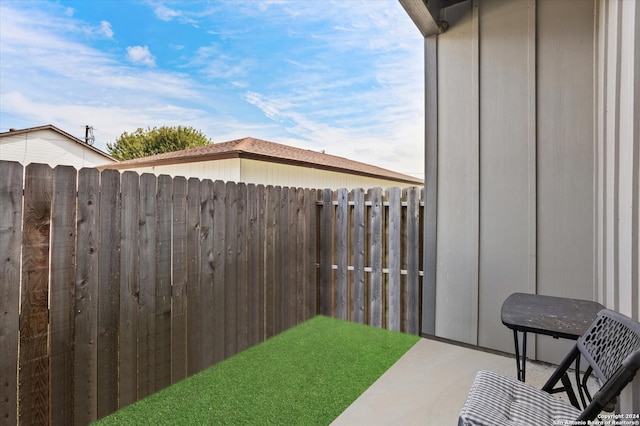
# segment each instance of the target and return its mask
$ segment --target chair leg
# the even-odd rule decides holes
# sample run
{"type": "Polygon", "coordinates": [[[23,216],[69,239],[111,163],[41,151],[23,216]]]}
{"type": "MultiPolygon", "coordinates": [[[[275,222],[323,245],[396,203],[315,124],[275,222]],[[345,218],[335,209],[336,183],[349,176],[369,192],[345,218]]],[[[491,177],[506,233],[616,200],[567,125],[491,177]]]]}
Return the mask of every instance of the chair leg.
{"type": "Polygon", "coordinates": [[[556,369],[552,375],[545,384],[542,389],[542,390],[551,394],[561,392],[566,392],[572,405],[579,409],[581,409],[572,385],[568,376],[567,371],[580,355],[579,349],[575,346],[556,369]],[[556,388],[555,386],[561,380],[563,387],[556,388]]]}

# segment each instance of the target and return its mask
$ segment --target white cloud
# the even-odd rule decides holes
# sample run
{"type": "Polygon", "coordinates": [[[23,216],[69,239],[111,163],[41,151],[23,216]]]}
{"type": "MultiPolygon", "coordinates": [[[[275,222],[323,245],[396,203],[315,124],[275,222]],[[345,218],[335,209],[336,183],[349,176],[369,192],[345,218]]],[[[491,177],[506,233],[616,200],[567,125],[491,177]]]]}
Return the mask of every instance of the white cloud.
{"type": "Polygon", "coordinates": [[[126,48],[127,52],[127,59],[131,62],[135,64],[140,64],[148,66],[155,66],[155,57],[151,53],[148,46],[130,46],[126,48]]]}
{"type": "Polygon", "coordinates": [[[164,21],[170,21],[175,18],[181,16],[181,13],[178,11],[165,6],[161,4],[154,7],[154,12],[156,16],[160,19],[164,21]]]}
{"type": "Polygon", "coordinates": [[[112,38],[114,34],[111,25],[108,21],[101,21],[100,26],[99,32],[103,35],[108,38],[112,38]]]}

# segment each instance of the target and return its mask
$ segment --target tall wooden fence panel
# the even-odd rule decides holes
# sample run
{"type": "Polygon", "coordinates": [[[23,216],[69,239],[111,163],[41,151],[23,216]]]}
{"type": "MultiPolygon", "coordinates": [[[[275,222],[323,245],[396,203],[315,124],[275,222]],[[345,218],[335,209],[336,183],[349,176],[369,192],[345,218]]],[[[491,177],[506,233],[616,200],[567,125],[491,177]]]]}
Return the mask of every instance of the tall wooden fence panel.
{"type": "Polygon", "coordinates": [[[419,189],[331,191],[277,187],[124,172],[29,165],[0,161],[0,424],[44,424],[85,425],[320,313],[411,333],[419,333],[421,264],[421,200],[419,189]]]}
{"type": "Polygon", "coordinates": [[[420,292],[422,281],[422,216],[423,207],[421,188],[391,188],[384,193],[379,187],[365,191],[361,189],[332,191],[327,188],[319,194],[318,203],[321,207],[319,232],[321,313],[343,319],[418,335],[420,331],[420,292]]]}

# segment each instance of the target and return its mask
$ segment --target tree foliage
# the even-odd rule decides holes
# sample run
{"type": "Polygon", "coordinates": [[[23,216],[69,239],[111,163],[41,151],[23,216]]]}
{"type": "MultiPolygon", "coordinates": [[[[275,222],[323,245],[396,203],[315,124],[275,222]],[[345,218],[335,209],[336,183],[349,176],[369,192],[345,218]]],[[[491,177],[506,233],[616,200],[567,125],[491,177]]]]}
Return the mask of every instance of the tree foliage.
{"type": "Polygon", "coordinates": [[[139,128],[133,133],[124,132],[113,144],[106,144],[110,155],[119,160],[126,160],[169,152],[177,151],[189,148],[208,145],[212,142],[201,131],[188,127],[179,126],[175,127],[163,126],[159,128],[147,128],[146,130],[139,128]]]}

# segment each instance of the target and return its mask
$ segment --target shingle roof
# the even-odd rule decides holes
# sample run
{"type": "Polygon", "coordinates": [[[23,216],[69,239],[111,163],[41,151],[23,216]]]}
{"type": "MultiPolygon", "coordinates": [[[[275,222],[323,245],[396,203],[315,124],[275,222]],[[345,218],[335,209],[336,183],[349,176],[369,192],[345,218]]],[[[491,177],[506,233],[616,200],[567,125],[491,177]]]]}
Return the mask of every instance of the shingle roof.
{"type": "Polygon", "coordinates": [[[0,138],[13,136],[43,130],[51,130],[58,133],[75,142],[81,145],[85,148],[93,151],[111,160],[118,161],[112,157],[108,154],[78,138],[50,124],[40,126],[22,129],[11,129],[6,132],[0,132],[0,138]]]}
{"type": "Polygon", "coordinates": [[[250,137],[178,151],[134,159],[106,165],[100,168],[127,169],[143,166],[152,166],[191,162],[207,161],[232,158],[242,158],[322,169],[398,181],[421,185],[423,181],[414,177],[372,165],[351,160],[345,158],[314,151],[297,148],[250,137]]]}

